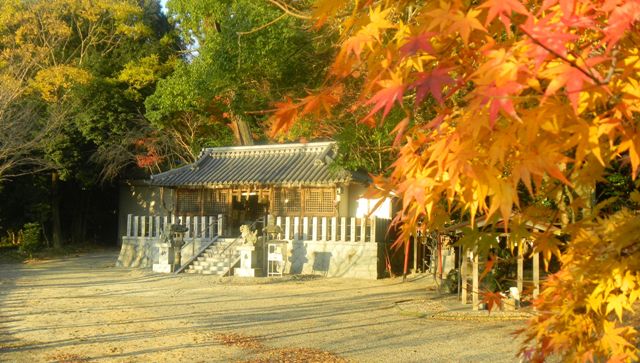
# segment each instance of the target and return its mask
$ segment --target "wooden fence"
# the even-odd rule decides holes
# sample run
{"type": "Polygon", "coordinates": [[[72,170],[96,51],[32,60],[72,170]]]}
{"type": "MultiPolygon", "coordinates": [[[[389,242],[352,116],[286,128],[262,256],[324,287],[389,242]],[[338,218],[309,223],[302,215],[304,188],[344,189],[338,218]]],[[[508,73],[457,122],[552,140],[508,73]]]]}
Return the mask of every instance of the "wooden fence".
{"type": "Polygon", "coordinates": [[[125,237],[144,238],[158,238],[167,224],[178,224],[185,225],[188,229],[183,238],[187,239],[205,238],[207,239],[222,235],[224,223],[224,215],[212,216],[140,216],[128,214],[127,219],[127,227],[125,237]]]}

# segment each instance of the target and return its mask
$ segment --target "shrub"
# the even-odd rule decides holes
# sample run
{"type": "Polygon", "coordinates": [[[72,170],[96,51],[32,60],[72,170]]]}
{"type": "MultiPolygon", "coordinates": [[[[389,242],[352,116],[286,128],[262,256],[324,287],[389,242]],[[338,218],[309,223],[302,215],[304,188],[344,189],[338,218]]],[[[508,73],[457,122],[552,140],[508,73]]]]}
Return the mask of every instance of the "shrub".
{"type": "Polygon", "coordinates": [[[40,249],[42,245],[41,240],[41,227],[39,223],[26,223],[22,229],[22,233],[23,237],[22,242],[19,248],[20,252],[31,255],[32,254],[40,249]]]}

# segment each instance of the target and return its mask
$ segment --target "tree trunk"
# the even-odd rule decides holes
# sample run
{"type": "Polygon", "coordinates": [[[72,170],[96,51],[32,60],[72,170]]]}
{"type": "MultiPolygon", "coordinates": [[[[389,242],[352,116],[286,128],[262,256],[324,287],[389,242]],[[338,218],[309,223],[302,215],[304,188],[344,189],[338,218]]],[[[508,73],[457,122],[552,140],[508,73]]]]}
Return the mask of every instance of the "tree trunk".
{"type": "Polygon", "coordinates": [[[51,176],[51,193],[52,197],[51,202],[52,232],[52,236],[53,244],[54,248],[61,248],[63,243],[60,213],[60,204],[59,181],[59,177],[58,173],[54,171],[51,176]]]}
{"type": "Polygon", "coordinates": [[[251,132],[249,126],[246,121],[239,117],[235,116],[232,119],[232,128],[234,135],[235,140],[237,145],[243,146],[244,145],[252,145],[254,144],[251,132]]]}

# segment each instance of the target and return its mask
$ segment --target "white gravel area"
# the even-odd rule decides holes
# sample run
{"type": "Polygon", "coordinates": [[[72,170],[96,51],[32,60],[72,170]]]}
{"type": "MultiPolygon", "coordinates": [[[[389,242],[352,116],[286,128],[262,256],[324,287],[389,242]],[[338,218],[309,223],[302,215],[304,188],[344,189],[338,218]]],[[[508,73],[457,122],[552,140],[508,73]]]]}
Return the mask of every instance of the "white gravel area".
{"type": "Polygon", "coordinates": [[[524,325],[524,320],[486,319],[444,319],[435,315],[454,312],[459,316],[471,308],[456,305],[455,300],[435,294],[429,278],[416,276],[403,283],[401,279],[368,280],[294,277],[260,279],[220,278],[197,275],[163,275],[144,270],[114,268],[118,251],[106,251],[66,258],[18,264],[0,264],[0,362],[226,362],[260,360],[269,349],[290,348],[310,348],[330,353],[351,362],[517,362],[518,341],[511,333],[524,325]],[[249,345],[225,345],[219,337],[225,333],[257,338],[261,347],[249,345]]]}

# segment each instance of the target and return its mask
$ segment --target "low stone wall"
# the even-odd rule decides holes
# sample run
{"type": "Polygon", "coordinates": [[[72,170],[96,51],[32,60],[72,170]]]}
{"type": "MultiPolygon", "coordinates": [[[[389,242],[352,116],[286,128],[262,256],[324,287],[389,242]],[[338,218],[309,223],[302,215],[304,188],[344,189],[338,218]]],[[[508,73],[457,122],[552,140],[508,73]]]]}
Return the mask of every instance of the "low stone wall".
{"type": "MultiPolygon", "coordinates": [[[[121,249],[116,265],[118,267],[151,268],[154,263],[158,263],[159,259],[159,250],[156,244],[158,238],[138,237],[123,237],[121,249]]],[[[208,239],[200,239],[198,238],[183,247],[181,258],[183,262],[192,257],[194,250],[196,254],[208,239]]]]}
{"type": "Polygon", "coordinates": [[[288,242],[288,253],[286,267],[286,273],[295,274],[316,274],[329,277],[343,277],[369,279],[376,279],[381,276],[379,260],[379,243],[371,242],[346,242],[324,241],[302,241],[294,240],[288,242]]]}

